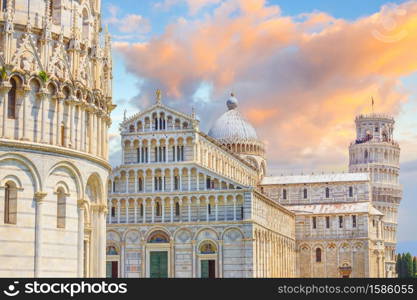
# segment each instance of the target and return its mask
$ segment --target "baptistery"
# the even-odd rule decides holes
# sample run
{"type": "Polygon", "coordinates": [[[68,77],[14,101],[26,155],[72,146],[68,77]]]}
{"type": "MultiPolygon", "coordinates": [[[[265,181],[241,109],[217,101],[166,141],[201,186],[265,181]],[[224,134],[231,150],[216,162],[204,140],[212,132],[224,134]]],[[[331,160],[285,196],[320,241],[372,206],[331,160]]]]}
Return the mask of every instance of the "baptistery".
{"type": "Polygon", "coordinates": [[[110,124],[110,114],[113,109],[111,85],[112,76],[110,36],[102,33],[100,9],[101,0],[2,0],[0,20],[0,62],[1,66],[0,99],[0,215],[0,237],[2,246],[0,250],[0,277],[99,277],[105,274],[105,249],[106,183],[110,167],[108,160],[108,128],[110,124]]]}

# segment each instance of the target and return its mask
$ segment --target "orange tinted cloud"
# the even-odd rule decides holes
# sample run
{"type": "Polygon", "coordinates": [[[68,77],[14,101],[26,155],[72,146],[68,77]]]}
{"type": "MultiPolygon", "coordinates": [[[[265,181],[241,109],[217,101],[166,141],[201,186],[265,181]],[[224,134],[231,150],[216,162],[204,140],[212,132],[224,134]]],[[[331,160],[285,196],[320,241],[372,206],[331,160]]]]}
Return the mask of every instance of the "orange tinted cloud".
{"type": "Polygon", "coordinates": [[[149,98],[155,87],[161,87],[177,108],[189,109],[194,94],[203,82],[213,85],[209,104],[200,105],[203,127],[208,130],[212,121],[224,111],[224,105],[217,105],[218,100],[224,102],[230,90],[236,92],[242,112],[256,125],[258,133],[268,144],[268,157],[272,166],[285,168],[292,164],[313,167],[324,164],[331,165],[347,163],[346,153],[349,142],[354,139],[354,115],[369,111],[371,94],[376,100],[376,110],[396,114],[407,96],[401,89],[400,78],[417,70],[417,3],[413,1],[397,6],[384,6],[379,12],[352,22],[334,18],[321,12],[306,14],[292,18],[281,15],[279,7],[267,4],[265,0],[230,0],[219,3],[212,13],[199,20],[180,20],[168,26],[163,34],[144,43],[133,44],[121,43],[114,47],[125,56],[127,69],[145,80],[140,97],[149,98]]]}

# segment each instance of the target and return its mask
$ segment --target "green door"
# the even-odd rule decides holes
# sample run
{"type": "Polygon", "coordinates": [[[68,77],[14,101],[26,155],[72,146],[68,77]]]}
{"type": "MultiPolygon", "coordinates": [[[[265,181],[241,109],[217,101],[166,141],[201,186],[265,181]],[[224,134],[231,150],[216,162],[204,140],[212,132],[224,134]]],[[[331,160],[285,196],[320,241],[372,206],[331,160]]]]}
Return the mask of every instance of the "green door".
{"type": "Polygon", "coordinates": [[[202,260],[201,263],[201,278],[209,278],[209,260],[202,260]]]}
{"type": "Polygon", "coordinates": [[[168,278],[168,255],[167,251],[154,251],[150,252],[150,278],[168,278]]]}

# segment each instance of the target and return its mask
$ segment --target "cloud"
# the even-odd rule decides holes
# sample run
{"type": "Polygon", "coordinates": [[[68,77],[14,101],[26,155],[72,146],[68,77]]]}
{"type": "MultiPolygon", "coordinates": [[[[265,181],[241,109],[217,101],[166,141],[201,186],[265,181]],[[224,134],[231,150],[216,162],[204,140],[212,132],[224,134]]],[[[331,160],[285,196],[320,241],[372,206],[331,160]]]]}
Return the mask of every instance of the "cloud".
{"type": "Polygon", "coordinates": [[[146,33],[150,32],[151,26],[149,20],[140,15],[132,14],[128,14],[124,16],[120,17],[119,16],[120,11],[119,7],[111,4],[107,6],[110,16],[104,20],[104,23],[115,27],[121,35],[113,35],[113,38],[120,39],[128,39],[137,38],[146,33]]]}
{"type": "Polygon", "coordinates": [[[196,20],[179,20],[167,26],[164,33],[143,43],[115,43],[115,49],[124,55],[128,70],[143,79],[142,92],[138,97],[149,100],[156,87],[161,88],[176,108],[188,110],[194,95],[203,82],[212,86],[208,103],[204,104],[203,128],[207,130],[211,122],[226,109],[222,104],[232,89],[238,96],[240,109],[255,125],[259,134],[266,143],[270,165],[273,169],[293,167],[308,168],[347,165],[347,149],[350,141],[354,140],[354,115],[370,111],[370,96],[375,97],[377,111],[397,114],[408,96],[402,87],[400,79],[417,70],[417,58],[415,51],[417,44],[417,3],[413,1],[396,6],[392,5],[382,7],[378,13],[350,22],[317,12],[291,17],[281,15],[279,6],[267,4],[264,0],[232,0],[219,3],[212,12],[196,20]]]}
{"type": "Polygon", "coordinates": [[[219,4],[222,0],[166,0],[159,2],[155,3],[154,7],[158,9],[168,10],[169,9],[173,6],[177,5],[181,3],[186,3],[189,9],[189,11],[190,15],[194,15],[196,14],[202,9],[208,6],[219,4]]]}

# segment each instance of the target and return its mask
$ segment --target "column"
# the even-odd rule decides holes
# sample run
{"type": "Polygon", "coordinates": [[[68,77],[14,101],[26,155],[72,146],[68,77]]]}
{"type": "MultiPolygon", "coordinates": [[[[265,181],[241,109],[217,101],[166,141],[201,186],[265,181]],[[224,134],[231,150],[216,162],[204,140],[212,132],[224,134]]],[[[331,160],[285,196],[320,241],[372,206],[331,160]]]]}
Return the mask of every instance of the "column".
{"type": "Polygon", "coordinates": [[[236,221],[236,198],[234,198],[233,201],[233,220],[236,221]]]}
{"type": "Polygon", "coordinates": [[[152,193],[156,192],[155,191],[155,178],[153,170],[151,170],[151,174],[152,188],[152,193]]]}
{"type": "Polygon", "coordinates": [[[83,271],[84,265],[84,201],[79,199],[78,204],[78,231],[77,262],[78,266],[77,270],[78,270],[77,276],[80,278],[84,276],[84,269],[83,271]]]}
{"type": "Polygon", "coordinates": [[[64,146],[62,145],[61,144],[61,126],[62,120],[61,113],[63,116],[63,110],[62,106],[63,98],[63,94],[62,97],[57,97],[56,102],[57,109],[56,114],[57,115],[56,122],[56,145],[60,146],[64,146]]]}
{"type": "Polygon", "coordinates": [[[85,151],[85,136],[86,138],[85,129],[85,116],[84,105],[80,105],[79,107],[80,117],[80,123],[81,121],[80,130],[80,151],[85,151]]]}
{"type": "Polygon", "coordinates": [[[26,106],[28,101],[27,99],[30,91],[30,88],[28,87],[23,87],[20,92],[21,95],[19,95],[23,98],[22,103],[22,132],[21,136],[20,134],[18,135],[22,137],[21,138],[21,140],[27,141],[28,140],[27,135],[27,110],[26,106]]]}
{"type": "MultiPolygon", "coordinates": [[[[88,123],[88,127],[87,129],[89,132],[88,151],[91,155],[93,152],[93,116],[94,114],[90,107],[87,111],[88,111],[88,118],[89,122],[88,123]]],[[[124,159],[122,159],[122,164],[124,163],[124,159]]],[[[122,156],[124,152],[122,148],[122,156]]]]}
{"type": "Polygon", "coordinates": [[[70,141],[69,145],[71,148],[75,148],[74,137],[74,103],[72,100],[68,102],[69,114],[69,119],[70,123],[69,128],[69,133],[70,141]]]}
{"type": "Polygon", "coordinates": [[[143,199],[142,206],[143,204],[143,215],[142,222],[145,223],[146,223],[146,199],[143,199]]]}
{"type": "Polygon", "coordinates": [[[188,191],[191,191],[191,169],[188,169],[188,191]]]}
{"type": "Polygon", "coordinates": [[[165,215],[165,200],[163,199],[161,199],[161,207],[162,211],[161,216],[161,222],[164,223],[165,215]]]}
{"type": "Polygon", "coordinates": [[[136,225],[137,221],[137,200],[134,200],[134,222],[136,225]]]}
{"type": "Polygon", "coordinates": [[[171,190],[170,190],[171,192],[174,191],[174,175],[175,177],[174,172],[171,168],[170,170],[170,178],[171,190]]]}
{"type": "Polygon", "coordinates": [[[215,201],[215,221],[218,221],[218,199],[216,196],[215,201]]]}
{"type": "Polygon", "coordinates": [[[34,277],[38,278],[42,276],[41,272],[42,264],[42,239],[43,235],[42,231],[43,227],[43,207],[44,199],[48,193],[39,192],[35,192],[36,209],[35,230],[35,247],[34,270],[34,277]]]}
{"type": "Polygon", "coordinates": [[[200,200],[198,197],[196,201],[197,209],[197,221],[200,221],[200,217],[199,213],[200,209],[200,200]]]}
{"type": "Polygon", "coordinates": [[[42,117],[41,124],[41,143],[45,143],[47,142],[45,139],[46,121],[46,115],[45,103],[47,100],[47,95],[48,95],[46,91],[42,91],[40,92],[41,102],[41,119],[42,117]]]}
{"type": "Polygon", "coordinates": [[[125,208],[126,222],[124,223],[128,224],[129,222],[129,201],[127,198],[125,201],[125,208]]]}
{"type": "Polygon", "coordinates": [[[199,181],[199,173],[197,169],[196,172],[196,189],[197,191],[200,190],[199,181]]]}
{"type": "Polygon", "coordinates": [[[151,151],[149,150],[151,150],[149,146],[151,145],[149,145],[145,148],[147,148],[146,155],[147,153],[147,162],[150,163],[151,163],[150,154],[151,151]]]}
{"type": "Polygon", "coordinates": [[[109,215],[109,224],[112,224],[112,206],[113,208],[112,203],[112,202],[111,199],[108,203],[109,211],[110,212],[109,215]]]}
{"type": "Polygon", "coordinates": [[[99,228],[100,232],[100,246],[99,244],[100,252],[100,264],[99,273],[100,271],[99,277],[105,278],[106,272],[106,227],[105,223],[107,211],[107,209],[105,205],[104,204],[101,208],[99,216],[100,216],[100,222],[101,224],[99,228]]]}
{"type": "Polygon", "coordinates": [[[129,176],[127,172],[126,173],[126,178],[125,189],[125,193],[129,193],[129,188],[128,190],[129,182],[129,176]]]}
{"type": "Polygon", "coordinates": [[[192,202],[191,198],[189,198],[188,203],[188,222],[191,222],[191,200],[192,202]]]}
{"type": "Polygon", "coordinates": [[[134,192],[137,193],[138,193],[138,183],[137,170],[135,170],[134,173],[134,192]]]}
{"type": "Polygon", "coordinates": [[[151,222],[154,223],[155,215],[155,201],[153,198],[151,201],[151,211],[152,209],[151,214],[151,222]]]}
{"type": "Polygon", "coordinates": [[[96,139],[97,143],[97,150],[96,155],[98,156],[102,156],[102,146],[101,133],[102,135],[101,128],[101,113],[99,110],[97,113],[96,123],[97,121],[97,135],[95,139],[96,139]]]}
{"type": "Polygon", "coordinates": [[[172,197],[170,200],[170,221],[172,224],[173,220],[173,215],[174,201],[172,197]]]}
{"type": "Polygon", "coordinates": [[[6,82],[3,82],[0,87],[0,89],[1,101],[3,110],[2,127],[2,137],[4,138],[8,138],[7,133],[7,122],[8,102],[8,93],[11,88],[12,87],[10,83],[6,82]]]}
{"type": "Polygon", "coordinates": [[[117,199],[117,223],[120,224],[120,216],[121,212],[120,205],[121,207],[120,199],[117,199]]]}
{"type": "Polygon", "coordinates": [[[206,220],[208,223],[209,219],[209,208],[210,202],[208,198],[206,201],[206,220]]]}

